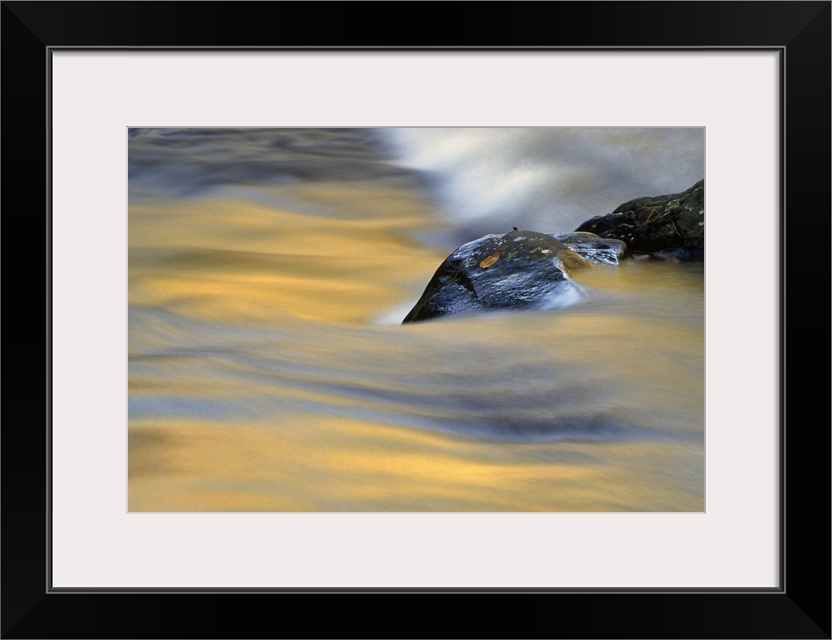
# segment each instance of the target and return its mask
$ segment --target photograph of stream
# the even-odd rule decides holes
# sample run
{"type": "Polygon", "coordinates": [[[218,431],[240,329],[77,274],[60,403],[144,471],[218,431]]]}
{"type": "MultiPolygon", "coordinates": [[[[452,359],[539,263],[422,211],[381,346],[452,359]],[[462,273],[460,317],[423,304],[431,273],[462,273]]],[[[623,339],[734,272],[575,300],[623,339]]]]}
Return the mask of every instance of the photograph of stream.
{"type": "Polygon", "coordinates": [[[169,128],[130,128],[128,135],[128,510],[136,512],[700,512],[705,510],[705,369],[704,128],[529,128],[169,128]]]}

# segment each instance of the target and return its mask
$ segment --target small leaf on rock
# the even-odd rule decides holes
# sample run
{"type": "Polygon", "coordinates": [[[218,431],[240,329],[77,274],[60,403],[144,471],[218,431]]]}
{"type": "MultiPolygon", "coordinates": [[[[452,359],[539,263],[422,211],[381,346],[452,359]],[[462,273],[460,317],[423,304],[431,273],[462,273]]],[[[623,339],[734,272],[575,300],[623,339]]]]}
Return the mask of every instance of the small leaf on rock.
{"type": "Polygon", "coordinates": [[[483,259],[479,264],[480,268],[487,268],[495,263],[499,258],[501,254],[500,252],[496,252],[483,259]]]}

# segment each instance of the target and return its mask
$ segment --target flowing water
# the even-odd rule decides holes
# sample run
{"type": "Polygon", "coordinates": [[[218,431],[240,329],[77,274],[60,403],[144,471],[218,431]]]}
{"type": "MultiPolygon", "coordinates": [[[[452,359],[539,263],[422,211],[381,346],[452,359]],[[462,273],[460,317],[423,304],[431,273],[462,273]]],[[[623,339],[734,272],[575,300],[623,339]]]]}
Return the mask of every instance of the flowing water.
{"type": "Polygon", "coordinates": [[[503,233],[515,226],[558,234],[633,197],[682,191],[702,177],[702,133],[696,130],[397,130],[140,130],[129,131],[129,510],[136,511],[700,511],[704,509],[704,282],[702,266],[633,260],[590,268],[575,276],[587,299],[567,309],[461,315],[416,324],[400,325],[439,264],[457,245],[488,232],[503,233]],[[545,150],[563,148],[564,139],[577,156],[545,150]],[[636,171],[645,144],[652,150],[636,171]]]}

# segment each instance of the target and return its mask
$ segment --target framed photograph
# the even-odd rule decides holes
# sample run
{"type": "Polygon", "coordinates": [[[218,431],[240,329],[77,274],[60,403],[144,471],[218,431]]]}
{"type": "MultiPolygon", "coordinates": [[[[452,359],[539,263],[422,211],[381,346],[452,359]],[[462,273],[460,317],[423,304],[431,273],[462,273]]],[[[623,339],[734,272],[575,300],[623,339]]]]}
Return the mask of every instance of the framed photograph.
{"type": "Polygon", "coordinates": [[[380,34],[369,25],[395,5],[355,3],[4,3],[2,8],[6,338],[3,449],[3,637],[347,637],[356,635],[554,637],[830,637],[828,384],[813,361],[828,339],[830,176],[830,2],[398,4],[421,36],[380,34]],[[323,597],[334,614],[317,621],[285,607],[323,597]],[[400,634],[378,617],[380,600],[410,621],[400,634]],[[411,613],[426,601],[439,607],[427,618],[411,613]]]}

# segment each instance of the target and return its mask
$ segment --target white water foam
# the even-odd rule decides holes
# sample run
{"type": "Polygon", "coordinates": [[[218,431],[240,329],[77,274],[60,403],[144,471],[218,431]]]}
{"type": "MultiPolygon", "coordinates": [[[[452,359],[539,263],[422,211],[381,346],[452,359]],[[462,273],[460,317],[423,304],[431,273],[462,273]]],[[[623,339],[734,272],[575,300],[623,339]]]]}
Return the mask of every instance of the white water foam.
{"type": "Polygon", "coordinates": [[[382,130],[382,136],[401,165],[424,172],[440,207],[440,213],[449,224],[471,233],[506,232],[513,226],[551,233],[571,232],[582,222],[594,216],[612,212],[619,204],[637,197],[659,195],[684,191],[704,176],[704,128],[581,128],[537,127],[531,128],[404,128],[382,130]]]}

